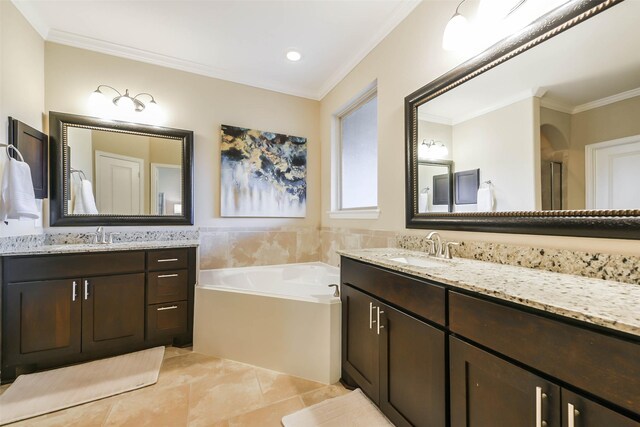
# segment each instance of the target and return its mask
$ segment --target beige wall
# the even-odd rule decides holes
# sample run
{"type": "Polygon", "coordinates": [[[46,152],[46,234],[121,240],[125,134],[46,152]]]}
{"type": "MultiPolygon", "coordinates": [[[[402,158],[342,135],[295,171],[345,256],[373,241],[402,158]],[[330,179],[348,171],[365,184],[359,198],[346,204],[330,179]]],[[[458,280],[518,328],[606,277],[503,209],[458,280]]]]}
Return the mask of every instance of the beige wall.
{"type": "MultiPolygon", "coordinates": [[[[42,130],[44,106],[44,41],[24,18],[9,0],[0,0],[0,121],[2,125],[0,129],[0,143],[7,144],[8,115],[37,129],[42,130]]],[[[8,225],[0,224],[0,237],[5,236],[41,233],[42,220],[30,221],[20,221],[10,220],[8,225]]],[[[0,177],[7,157],[4,147],[0,147],[0,177]]],[[[39,207],[43,204],[38,201],[39,207]]]]}
{"type": "Polygon", "coordinates": [[[592,144],[640,134],[640,97],[636,97],[572,115],[571,120],[571,136],[569,154],[569,167],[571,174],[568,183],[570,206],[585,208],[585,146],[592,144]]]}
{"type": "MultiPolygon", "coordinates": [[[[496,211],[536,210],[536,187],[534,165],[535,154],[534,103],[532,98],[523,100],[453,126],[453,158],[456,172],[480,168],[480,182],[491,180],[495,191],[496,211]]],[[[455,211],[477,211],[477,205],[457,205],[455,211]]]]}
{"type": "MultiPolygon", "coordinates": [[[[424,1],[321,101],[320,116],[322,143],[322,225],[328,227],[359,228],[399,231],[405,229],[404,194],[404,97],[450,69],[462,60],[460,56],[441,50],[441,35],[456,5],[456,1],[424,1]],[[329,218],[331,169],[330,158],[332,114],[375,79],[378,83],[379,110],[378,123],[379,149],[379,206],[382,211],[378,220],[338,220],[329,218]]],[[[442,233],[444,237],[459,240],[474,240],[504,242],[524,245],[561,248],[619,253],[640,254],[640,246],[636,241],[626,240],[540,236],[492,233],[476,233],[449,231],[442,233]]],[[[535,122],[539,125],[539,117],[535,122]]]]}
{"type": "Polygon", "coordinates": [[[193,74],[52,43],[45,43],[46,94],[45,103],[47,111],[51,110],[89,116],[88,97],[98,84],[107,84],[123,90],[127,87],[132,93],[151,92],[168,117],[164,126],[194,130],[195,225],[209,227],[243,227],[318,226],[320,207],[320,142],[318,120],[319,102],[193,74]],[[225,124],[308,137],[308,188],[307,217],[303,219],[248,219],[220,218],[219,194],[220,128],[220,124],[225,124]]]}

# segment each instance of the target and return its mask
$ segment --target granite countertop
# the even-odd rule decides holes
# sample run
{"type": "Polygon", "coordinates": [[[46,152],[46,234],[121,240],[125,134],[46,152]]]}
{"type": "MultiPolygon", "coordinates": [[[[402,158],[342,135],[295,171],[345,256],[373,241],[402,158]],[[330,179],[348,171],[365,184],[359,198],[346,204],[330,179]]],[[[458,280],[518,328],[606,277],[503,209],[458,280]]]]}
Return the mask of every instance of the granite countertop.
{"type": "Polygon", "coordinates": [[[2,252],[0,256],[16,256],[33,255],[56,254],[77,253],[100,252],[153,249],[164,249],[199,246],[199,240],[166,240],[164,241],[140,241],[120,242],[108,244],[80,244],[43,245],[32,247],[22,248],[18,248],[2,252]]]}
{"type": "Polygon", "coordinates": [[[640,337],[640,286],[607,280],[595,279],[528,268],[505,265],[460,258],[450,260],[430,257],[423,252],[411,251],[400,249],[386,248],[384,249],[338,250],[340,255],[448,285],[538,309],[551,313],[634,335],[640,337]],[[414,266],[391,260],[400,257],[412,257],[426,259],[431,265],[427,267],[414,266]]]}

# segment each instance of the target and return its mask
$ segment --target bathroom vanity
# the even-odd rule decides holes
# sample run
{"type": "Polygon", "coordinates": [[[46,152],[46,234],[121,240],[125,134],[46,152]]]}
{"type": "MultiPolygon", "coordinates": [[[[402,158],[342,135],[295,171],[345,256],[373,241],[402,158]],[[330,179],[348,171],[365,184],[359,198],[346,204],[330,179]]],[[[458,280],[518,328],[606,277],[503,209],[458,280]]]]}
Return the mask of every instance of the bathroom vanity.
{"type": "Polygon", "coordinates": [[[463,259],[443,260],[428,257],[423,253],[391,249],[341,251],[342,317],[342,378],[346,384],[361,388],[396,426],[513,426],[640,427],[640,313],[637,309],[640,289],[633,285],[463,259]]]}
{"type": "Polygon", "coordinates": [[[44,246],[3,255],[1,259],[2,271],[2,381],[10,381],[20,374],[129,352],[161,345],[183,346],[192,342],[194,288],[196,281],[196,242],[167,241],[143,243],[130,242],[107,245],[68,245],[44,246]]]}

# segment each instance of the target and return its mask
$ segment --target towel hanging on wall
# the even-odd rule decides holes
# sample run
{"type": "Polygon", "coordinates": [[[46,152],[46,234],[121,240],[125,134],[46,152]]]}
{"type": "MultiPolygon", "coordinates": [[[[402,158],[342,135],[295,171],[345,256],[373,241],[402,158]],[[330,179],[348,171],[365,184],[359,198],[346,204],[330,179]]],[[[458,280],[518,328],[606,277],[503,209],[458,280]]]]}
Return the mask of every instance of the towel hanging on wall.
{"type": "Polygon", "coordinates": [[[493,212],[495,209],[495,198],[492,181],[486,181],[483,183],[485,186],[479,188],[477,196],[477,212],[493,212]]]}
{"type": "Polygon", "coordinates": [[[9,156],[5,164],[2,182],[0,188],[0,220],[5,221],[8,219],[27,220],[32,220],[40,218],[40,214],[36,204],[34,191],[30,168],[17,148],[12,145],[7,145],[7,154],[11,148],[18,154],[20,160],[14,159],[9,156]]]}

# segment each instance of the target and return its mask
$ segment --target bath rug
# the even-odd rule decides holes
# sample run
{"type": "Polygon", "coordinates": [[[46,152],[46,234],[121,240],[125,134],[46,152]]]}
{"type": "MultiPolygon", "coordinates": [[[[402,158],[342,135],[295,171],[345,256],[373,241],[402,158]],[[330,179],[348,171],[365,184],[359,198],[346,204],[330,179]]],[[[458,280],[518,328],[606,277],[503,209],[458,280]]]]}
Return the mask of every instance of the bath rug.
{"type": "Polygon", "coordinates": [[[26,419],[140,388],[156,383],[164,353],[164,346],[145,350],[109,358],[32,374],[20,375],[15,381],[0,397],[0,425],[26,419]]]}
{"type": "Polygon", "coordinates": [[[393,425],[382,413],[364,394],[359,388],[347,394],[339,397],[329,399],[294,413],[286,416],[282,418],[282,423],[284,427],[342,427],[346,426],[353,427],[393,427],[393,425]]]}

